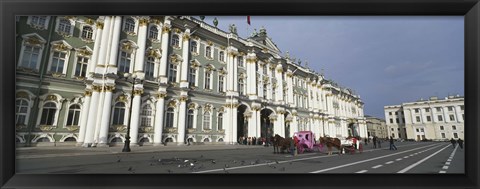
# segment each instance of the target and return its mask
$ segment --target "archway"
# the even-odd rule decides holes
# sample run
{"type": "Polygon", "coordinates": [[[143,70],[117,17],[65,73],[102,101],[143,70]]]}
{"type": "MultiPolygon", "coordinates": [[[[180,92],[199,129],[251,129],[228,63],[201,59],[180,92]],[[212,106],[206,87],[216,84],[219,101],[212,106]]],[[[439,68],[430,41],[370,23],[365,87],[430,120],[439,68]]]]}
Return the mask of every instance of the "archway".
{"type": "Polygon", "coordinates": [[[269,117],[273,112],[272,110],[265,108],[260,112],[261,130],[261,137],[264,137],[268,139],[268,138],[273,136],[273,122],[271,122],[269,117]]]}
{"type": "Polygon", "coordinates": [[[292,118],[289,112],[286,112],[284,115],[284,120],[285,120],[284,124],[285,138],[290,137],[294,134],[292,133],[290,133],[290,125],[292,118]]]}
{"type": "Polygon", "coordinates": [[[352,122],[353,123],[349,123],[348,126],[348,136],[357,137],[359,137],[359,134],[357,128],[358,130],[358,126],[356,124],[352,122]]]}
{"type": "Polygon", "coordinates": [[[237,110],[237,138],[242,136],[244,137],[248,137],[246,136],[248,133],[248,120],[245,119],[245,115],[244,114],[248,108],[247,106],[242,104],[242,105],[239,106],[237,110]]]}

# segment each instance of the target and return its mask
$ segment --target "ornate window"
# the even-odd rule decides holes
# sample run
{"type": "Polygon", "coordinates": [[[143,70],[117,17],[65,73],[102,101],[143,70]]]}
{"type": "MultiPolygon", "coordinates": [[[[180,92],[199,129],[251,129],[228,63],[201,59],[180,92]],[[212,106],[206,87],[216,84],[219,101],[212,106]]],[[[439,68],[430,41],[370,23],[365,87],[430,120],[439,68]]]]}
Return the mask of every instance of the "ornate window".
{"type": "Polygon", "coordinates": [[[93,28],[90,26],[84,26],[82,30],[81,38],[85,40],[92,40],[93,38],[93,28]]]}
{"type": "Polygon", "coordinates": [[[123,30],[128,33],[134,33],[135,29],[135,20],[132,18],[126,18],[125,21],[123,30]]]}
{"type": "Polygon", "coordinates": [[[212,72],[210,71],[205,71],[205,77],[204,88],[207,89],[211,89],[211,78],[212,72]]]}
{"type": "Polygon", "coordinates": [[[152,40],[157,40],[158,38],[158,28],[155,26],[150,26],[149,31],[148,38],[152,40]]]}
{"type": "Polygon", "coordinates": [[[173,83],[176,82],[177,72],[177,65],[172,63],[169,63],[168,76],[168,81],[173,83]]]}
{"type": "Polygon", "coordinates": [[[174,48],[178,48],[180,47],[179,36],[177,34],[173,34],[172,37],[171,42],[171,46],[176,47],[174,48]]]}
{"type": "Polygon", "coordinates": [[[244,80],[242,77],[240,80],[239,78],[238,85],[239,91],[240,95],[245,95],[245,91],[244,89],[245,85],[244,80]]]}
{"type": "Polygon", "coordinates": [[[203,123],[203,129],[205,130],[209,130],[211,128],[210,125],[211,114],[210,110],[205,110],[204,108],[203,123]]]}
{"type": "Polygon", "coordinates": [[[264,84],[263,87],[263,98],[266,99],[267,99],[267,89],[268,85],[266,84],[264,84]]]}
{"type": "Polygon", "coordinates": [[[193,109],[189,109],[187,113],[187,127],[188,129],[193,128],[194,128],[194,111],[193,109]]]}
{"type": "Polygon", "coordinates": [[[223,130],[223,113],[219,113],[217,119],[218,119],[217,122],[217,129],[219,130],[223,130]]]}
{"type": "Polygon", "coordinates": [[[190,48],[191,53],[196,54],[198,54],[198,45],[197,41],[191,41],[190,48]]]}
{"type": "Polygon", "coordinates": [[[78,56],[77,59],[76,67],[75,72],[75,76],[85,77],[86,75],[87,68],[89,59],[88,57],[80,56],[78,56]]]}
{"type": "Polygon", "coordinates": [[[174,114],[174,109],[170,107],[170,108],[167,109],[165,119],[166,119],[165,124],[166,128],[173,128],[174,114]]]}
{"type": "Polygon", "coordinates": [[[48,24],[49,18],[48,16],[30,16],[27,21],[27,24],[31,26],[32,27],[40,29],[46,29],[48,24]]]}
{"type": "Polygon", "coordinates": [[[144,67],[145,79],[149,80],[153,80],[154,79],[154,75],[155,59],[154,57],[147,57],[145,62],[144,67]]]}
{"type": "Polygon", "coordinates": [[[29,108],[28,101],[25,99],[17,99],[16,102],[16,125],[24,125],[28,124],[26,122],[29,108]]]}
{"type": "Polygon", "coordinates": [[[145,104],[143,108],[141,114],[141,126],[147,127],[151,127],[152,125],[152,117],[153,119],[152,113],[152,109],[150,105],[149,104],[145,104]]]}
{"type": "Polygon", "coordinates": [[[241,67],[245,67],[243,56],[238,56],[237,58],[238,66],[241,67]]]}
{"type": "Polygon", "coordinates": [[[219,75],[218,86],[219,93],[220,92],[225,92],[224,89],[224,84],[225,76],[223,75],[219,75]]]}
{"type": "Polygon", "coordinates": [[[69,111],[67,118],[67,124],[65,124],[69,126],[74,125],[79,125],[80,112],[81,112],[80,106],[77,104],[75,104],[70,106],[69,111]]]}
{"type": "Polygon", "coordinates": [[[189,86],[191,87],[196,86],[196,73],[197,69],[195,68],[190,67],[189,69],[188,78],[189,86]]]}
{"type": "Polygon", "coordinates": [[[40,125],[53,125],[55,120],[55,116],[56,114],[57,108],[54,102],[48,102],[44,104],[42,111],[40,125]]]}
{"type": "Polygon", "coordinates": [[[37,67],[39,60],[41,56],[40,51],[41,53],[41,48],[37,46],[25,46],[23,52],[23,54],[20,65],[18,66],[31,69],[37,69],[37,67]]]}
{"type": "Polygon", "coordinates": [[[120,54],[120,59],[118,69],[119,73],[120,72],[128,73],[130,70],[131,58],[131,54],[127,52],[123,51],[121,51],[120,54]]]}
{"type": "Polygon", "coordinates": [[[126,110],[125,103],[121,102],[117,102],[114,107],[114,110],[112,124],[115,125],[124,125],[125,111],[126,110]]]}
{"type": "Polygon", "coordinates": [[[71,24],[69,20],[68,22],[68,20],[64,18],[60,18],[59,21],[58,25],[57,32],[67,34],[69,34],[71,29],[72,29],[72,25],[71,24]]]}
{"type": "Polygon", "coordinates": [[[67,62],[66,58],[67,54],[64,52],[54,52],[52,58],[51,67],[50,65],[50,70],[51,72],[55,72],[59,73],[63,71],[66,60],[67,62]]]}
{"type": "Polygon", "coordinates": [[[219,54],[219,61],[221,62],[225,62],[225,52],[224,51],[220,51],[219,54]]]}
{"type": "Polygon", "coordinates": [[[206,46],[205,51],[205,57],[209,58],[210,60],[212,57],[212,47],[210,46],[206,46]]]}

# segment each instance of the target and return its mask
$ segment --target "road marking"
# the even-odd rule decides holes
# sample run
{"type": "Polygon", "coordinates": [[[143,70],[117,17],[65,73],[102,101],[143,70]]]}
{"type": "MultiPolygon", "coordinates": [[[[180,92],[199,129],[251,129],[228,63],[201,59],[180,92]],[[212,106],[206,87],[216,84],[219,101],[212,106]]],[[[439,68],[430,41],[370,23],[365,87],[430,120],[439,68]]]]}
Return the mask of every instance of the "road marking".
{"type": "Polygon", "coordinates": [[[415,155],[411,154],[412,155],[408,155],[412,157],[415,155]]]}
{"type": "Polygon", "coordinates": [[[375,160],[379,159],[396,155],[405,153],[416,150],[424,148],[426,148],[437,145],[437,147],[442,145],[435,144],[431,144],[431,145],[424,146],[401,152],[399,152],[391,154],[378,157],[369,159],[356,162],[342,165],[325,169],[320,170],[311,172],[309,173],[319,173],[328,171],[345,167],[353,165],[358,164],[375,160]]]}
{"type": "Polygon", "coordinates": [[[364,173],[368,171],[369,170],[363,170],[356,172],[357,173],[364,173]]]}
{"type": "Polygon", "coordinates": [[[427,160],[435,155],[439,153],[448,147],[450,146],[448,145],[446,146],[434,153],[419,161],[403,169],[396,173],[404,173],[420,164],[421,163],[427,160]]]}
{"type": "Polygon", "coordinates": [[[438,173],[446,173],[446,171],[443,171],[443,170],[438,173]]]}
{"type": "Polygon", "coordinates": [[[446,171],[449,167],[448,165],[450,165],[453,158],[455,154],[458,147],[459,146],[456,146],[450,156],[445,163],[445,164],[446,165],[441,168],[446,170],[441,170],[439,173],[446,173],[446,171]]]}
{"type": "Polygon", "coordinates": [[[390,162],[386,162],[385,164],[392,164],[394,162],[392,161],[388,161],[390,162]]]}
{"type": "Polygon", "coordinates": [[[384,165],[378,165],[371,168],[376,169],[383,166],[384,165]]]}
{"type": "Polygon", "coordinates": [[[448,169],[449,166],[443,166],[442,169],[448,169]]]}
{"type": "Polygon", "coordinates": [[[396,159],[396,161],[401,161],[402,159],[403,158],[400,158],[396,159]]]}
{"type": "Polygon", "coordinates": [[[453,161],[451,159],[447,159],[447,162],[453,161]]]}
{"type": "Polygon", "coordinates": [[[406,158],[404,159],[409,158],[409,156],[405,156],[402,158],[406,158]]]}
{"type": "Polygon", "coordinates": [[[449,165],[450,165],[450,162],[447,162],[444,164],[449,165]]]}

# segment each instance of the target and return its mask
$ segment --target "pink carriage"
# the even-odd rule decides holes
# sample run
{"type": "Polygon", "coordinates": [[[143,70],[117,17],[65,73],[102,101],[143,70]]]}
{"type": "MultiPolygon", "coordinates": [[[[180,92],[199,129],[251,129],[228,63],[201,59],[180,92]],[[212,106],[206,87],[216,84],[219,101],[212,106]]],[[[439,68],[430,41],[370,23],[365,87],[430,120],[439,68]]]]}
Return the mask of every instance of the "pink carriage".
{"type": "Polygon", "coordinates": [[[295,134],[293,135],[296,136],[298,140],[297,146],[297,150],[299,154],[303,153],[305,151],[312,151],[316,148],[317,148],[319,152],[321,147],[320,145],[322,144],[317,143],[315,139],[315,134],[311,131],[301,131],[293,133],[295,134]]]}

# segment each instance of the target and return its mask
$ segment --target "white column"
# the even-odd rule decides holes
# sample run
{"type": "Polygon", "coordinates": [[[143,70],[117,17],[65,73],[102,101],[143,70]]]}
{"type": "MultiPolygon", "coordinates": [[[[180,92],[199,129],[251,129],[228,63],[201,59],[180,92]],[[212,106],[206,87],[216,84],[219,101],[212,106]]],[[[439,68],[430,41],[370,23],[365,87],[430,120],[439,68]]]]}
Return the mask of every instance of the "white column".
{"type": "Polygon", "coordinates": [[[184,96],[180,97],[180,102],[179,113],[178,117],[179,117],[177,128],[178,133],[177,140],[177,144],[180,145],[184,145],[185,139],[186,115],[186,106],[187,96],[184,96]]]}
{"type": "Polygon", "coordinates": [[[284,97],[283,90],[283,68],[281,64],[282,63],[279,63],[276,68],[275,71],[275,76],[277,81],[276,96],[276,101],[280,102],[280,104],[283,104],[283,95],[284,97]]]}
{"type": "Polygon", "coordinates": [[[99,141],[99,136],[101,123],[103,111],[103,107],[105,95],[104,88],[106,87],[102,86],[103,89],[100,92],[100,94],[98,104],[96,107],[97,107],[97,116],[95,126],[94,138],[94,142],[93,146],[96,146],[99,141]]]}
{"type": "Polygon", "coordinates": [[[154,138],[153,143],[154,141],[154,145],[160,145],[162,142],[163,125],[164,119],[164,99],[166,95],[165,93],[161,93],[157,95],[156,109],[155,116],[154,138]]]}
{"type": "MultiPolygon", "coordinates": [[[[225,109],[225,113],[223,118],[224,136],[224,142],[228,143],[232,142],[232,139],[231,127],[233,120],[231,116],[232,109],[228,106],[230,106],[230,104],[227,104],[225,109]]],[[[233,140],[234,142],[235,140],[235,139],[233,140]]]]}
{"type": "Polygon", "coordinates": [[[261,137],[261,117],[260,110],[259,108],[256,112],[255,110],[256,120],[255,118],[256,126],[256,133],[257,133],[256,137],[259,138],[261,137]]]}
{"type": "MultiPolygon", "coordinates": [[[[258,96],[256,88],[258,87],[257,82],[256,73],[257,75],[256,68],[256,54],[254,53],[248,53],[246,61],[247,63],[247,83],[246,81],[247,89],[247,94],[249,97],[249,99],[253,99],[251,100],[257,99],[258,96]]],[[[251,136],[253,135],[248,135],[251,136]]]]}
{"type": "Polygon", "coordinates": [[[165,26],[164,24],[162,31],[161,44],[161,53],[162,55],[160,59],[160,71],[159,73],[160,83],[165,84],[167,83],[167,70],[168,50],[169,38],[170,24],[170,20],[167,19],[165,22],[165,26]]]}
{"type": "Polygon", "coordinates": [[[133,146],[137,145],[138,141],[139,120],[141,101],[141,95],[143,91],[141,90],[136,89],[133,93],[134,96],[133,101],[132,107],[132,115],[128,115],[131,116],[130,129],[130,142],[133,146]]]}
{"type": "Polygon", "coordinates": [[[248,136],[257,137],[260,135],[257,132],[258,128],[257,121],[257,114],[258,110],[254,108],[252,108],[251,113],[252,113],[250,117],[248,119],[248,136]]]}
{"type": "Polygon", "coordinates": [[[288,105],[289,103],[291,107],[292,106],[294,105],[294,100],[295,100],[293,96],[293,74],[290,69],[289,71],[288,69],[286,76],[287,74],[287,87],[288,99],[287,97],[288,101],[288,105]]]}
{"type": "Polygon", "coordinates": [[[114,87],[112,86],[107,86],[106,88],[104,104],[103,105],[103,110],[101,122],[101,126],[99,135],[99,139],[98,142],[100,146],[106,146],[108,142],[108,135],[110,123],[110,118],[112,99],[112,92],[114,89],[114,87]]]}
{"type": "Polygon", "coordinates": [[[144,63],[145,59],[145,54],[147,35],[147,29],[148,21],[146,18],[143,18],[139,19],[139,29],[137,43],[138,47],[137,51],[135,55],[135,67],[134,71],[137,72],[143,72],[144,63]]]}
{"type": "Polygon", "coordinates": [[[85,138],[83,146],[86,147],[90,147],[90,145],[92,145],[94,141],[95,123],[96,123],[97,109],[98,106],[94,106],[97,104],[98,104],[99,97],[99,93],[101,89],[101,87],[99,86],[95,86],[96,85],[92,86],[92,88],[93,90],[91,100],[91,104],[93,104],[93,106],[90,106],[89,109],[89,114],[88,121],[86,127],[86,131],[85,138]]]}
{"type": "Polygon", "coordinates": [[[81,116],[80,125],[77,143],[78,144],[80,145],[83,144],[85,137],[86,128],[88,115],[89,111],[90,101],[92,93],[91,91],[85,91],[85,100],[82,106],[82,111],[81,116]]]}
{"type": "Polygon", "coordinates": [[[237,114],[238,108],[238,107],[237,103],[235,103],[232,109],[232,112],[233,122],[231,130],[232,132],[232,137],[233,141],[231,142],[235,142],[238,137],[237,129],[238,125],[237,123],[238,117],[238,112],[237,114]]]}
{"type": "Polygon", "coordinates": [[[110,16],[105,16],[104,25],[105,27],[102,34],[103,38],[102,36],[101,44],[99,52],[99,56],[97,62],[97,66],[100,65],[105,65],[106,59],[107,51],[109,48],[108,43],[110,34],[111,18],[110,16]]]}
{"type": "Polygon", "coordinates": [[[88,64],[88,73],[91,73],[95,71],[96,63],[97,65],[98,56],[100,52],[99,51],[100,48],[104,24],[99,22],[97,22],[96,27],[97,25],[94,47],[91,61],[88,64]]]}
{"type": "Polygon", "coordinates": [[[280,116],[276,115],[276,117],[272,119],[271,117],[270,121],[273,122],[273,137],[276,134],[281,135],[281,129],[280,122],[278,118],[280,116]]]}
{"type": "MultiPolygon", "coordinates": [[[[183,48],[182,53],[181,73],[180,77],[181,77],[180,83],[180,87],[183,88],[187,88],[189,87],[188,80],[189,59],[189,49],[190,39],[189,41],[190,35],[190,29],[186,29],[184,34],[182,38],[183,43],[182,48],[183,48]]],[[[213,78],[213,73],[212,76],[213,78]]]]}

